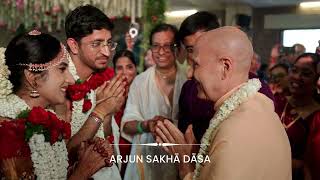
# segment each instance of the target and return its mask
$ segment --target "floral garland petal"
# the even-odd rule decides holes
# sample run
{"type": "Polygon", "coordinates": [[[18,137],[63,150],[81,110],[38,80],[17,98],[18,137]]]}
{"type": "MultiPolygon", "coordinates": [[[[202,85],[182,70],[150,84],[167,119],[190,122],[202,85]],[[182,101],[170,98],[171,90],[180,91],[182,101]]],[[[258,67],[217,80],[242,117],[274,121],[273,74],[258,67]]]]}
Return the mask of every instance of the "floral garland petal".
{"type": "MultiPolygon", "coordinates": [[[[219,108],[212,119],[211,118],[209,126],[201,140],[200,150],[199,151],[198,156],[203,156],[207,154],[208,154],[208,149],[210,145],[216,134],[217,130],[222,122],[228,118],[232,111],[236,109],[244,102],[250,97],[257,93],[261,87],[261,82],[257,79],[251,79],[246,83],[244,84],[226,100],[224,102],[219,108]]],[[[195,180],[199,178],[202,165],[200,163],[196,163],[196,170],[195,168],[193,179],[195,180]]]]}

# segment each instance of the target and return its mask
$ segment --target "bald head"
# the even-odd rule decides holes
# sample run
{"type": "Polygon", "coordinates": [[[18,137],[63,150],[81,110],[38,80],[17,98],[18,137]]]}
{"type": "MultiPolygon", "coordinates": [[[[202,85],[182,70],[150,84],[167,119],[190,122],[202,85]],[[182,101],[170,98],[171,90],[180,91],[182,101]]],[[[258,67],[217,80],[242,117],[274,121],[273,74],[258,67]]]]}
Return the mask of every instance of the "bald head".
{"type": "Polygon", "coordinates": [[[234,69],[237,73],[241,73],[248,74],[250,68],[251,62],[253,55],[253,48],[251,42],[246,34],[238,28],[230,26],[223,26],[225,27],[218,28],[214,30],[209,31],[199,38],[198,42],[197,42],[199,46],[203,47],[204,46],[208,48],[208,51],[213,53],[219,58],[229,58],[233,60],[235,64],[234,69]]]}
{"type": "Polygon", "coordinates": [[[214,101],[216,100],[230,90],[242,83],[247,81],[253,55],[253,47],[247,35],[238,28],[229,26],[218,28],[204,33],[197,41],[195,47],[194,60],[196,64],[195,74],[195,78],[199,81],[207,95],[214,101]]]}

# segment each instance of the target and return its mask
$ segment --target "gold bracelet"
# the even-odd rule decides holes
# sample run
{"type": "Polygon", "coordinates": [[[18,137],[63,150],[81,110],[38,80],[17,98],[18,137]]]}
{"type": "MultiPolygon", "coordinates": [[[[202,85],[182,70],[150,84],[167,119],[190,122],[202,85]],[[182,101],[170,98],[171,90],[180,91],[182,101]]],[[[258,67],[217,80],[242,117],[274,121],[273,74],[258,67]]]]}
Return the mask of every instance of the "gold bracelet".
{"type": "Polygon", "coordinates": [[[104,113],[100,113],[102,112],[96,109],[95,110],[94,108],[93,113],[95,113],[99,118],[103,119],[106,117],[102,114],[104,113]]]}
{"type": "Polygon", "coordinates": [[[94,112],[93,112],[88,116],[90,117],[98,124],[100,125],[103,121],[103,119],[99,117],[99,115],[94,112]]]}

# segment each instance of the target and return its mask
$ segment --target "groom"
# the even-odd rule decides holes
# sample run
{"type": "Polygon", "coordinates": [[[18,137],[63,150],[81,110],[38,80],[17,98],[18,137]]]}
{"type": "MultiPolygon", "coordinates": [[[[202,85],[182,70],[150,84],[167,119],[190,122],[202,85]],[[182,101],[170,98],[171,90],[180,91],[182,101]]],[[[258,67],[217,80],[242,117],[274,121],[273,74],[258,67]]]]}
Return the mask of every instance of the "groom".
{"type": "MultiPolygon", "coordinates": [[[[290,147],[288,139],[278,117],[275,113],[272,101],[265,96],[257,92],[260,87],[259,81],[255,80],[248,81],[248,76],[253,49],[251,43],[245,33],[234,27],[223,27],[204,33],[197,41],[194,52],[195,68],[194,76],[198,83],[200,88],[209,99],[215,102],[214,110],[221,115],[215,115],[211,121],[208,129],[204,136],[208,141],[203,138],[200,154],[209,156],[211,162],[206,162],[202,164],[197,164],[195,168],[191,163],[182,163],[178,164],[180,179],[191,179],[195,176],[199,179],[212,179],[216,180],[233,179],[241,180],[254,179],[266,180],[268,179],[287,180],[291,179],[291,164],[290,147]],[[235,108],[230,114],[225,110],[235,108]],[[232,96],[234,101],[227,100],[232,96]],[[234,99],[244,97],[239,101],[234,99]],[[227,107],[224,102],[228,102],[227,107]],[[239,106],[236,102],[240,102],[239,106]],[[212,124],[213,120],[216,124],[212,124]]],[[[157,122],[156,137],[158,143],[166,143],[189,144],[194,142],[192,126],[189,126],[184,136],[173,124],[168,121],[163,122],[157,122]]],[[[191,155],[192,150],[192,146],[174,146],[164,148],[170,153],[179,153],[179,155],[191,155]]]]}
{"type": "MultiPolygon", "coordinates": [[[[108,67],[108,63],[114,53],[117,43],[112,40],[112,33],[113,25],[111,21],[102,11],[95,7],[90,5],[79,6],[68,14],[65,21],[65,28],[68,48],[71,58],[69,61],[69,70],[78,83],[68,88],[70,97],[73,101],[72,118],[71,124],[72,132],[72,136],[68,144],[68,149],[76,152],[81,142],[89,140],[96,136],[103,138],[111,134],[111,117],[124,102],[125,82],[124,77],[118,77],[111,79],[113,76],[113,70],[108,67]]],[[[101,170],[92,177],[95,179],[121,179],[117,168],[114,166],[110,168],[106,168],[101,170]]]]}

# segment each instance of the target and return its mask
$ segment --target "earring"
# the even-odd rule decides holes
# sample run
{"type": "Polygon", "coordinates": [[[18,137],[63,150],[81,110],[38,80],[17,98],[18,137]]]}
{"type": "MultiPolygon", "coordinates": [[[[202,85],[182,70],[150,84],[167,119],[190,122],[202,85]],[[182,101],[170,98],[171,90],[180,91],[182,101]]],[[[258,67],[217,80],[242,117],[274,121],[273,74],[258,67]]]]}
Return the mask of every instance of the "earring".
{"type": "Polygon", "coordinates": [[[30,97],[34,98],[38,98],[40,95],[38,91],[36,90],[32,90],[30,93],[30,97]]]}

